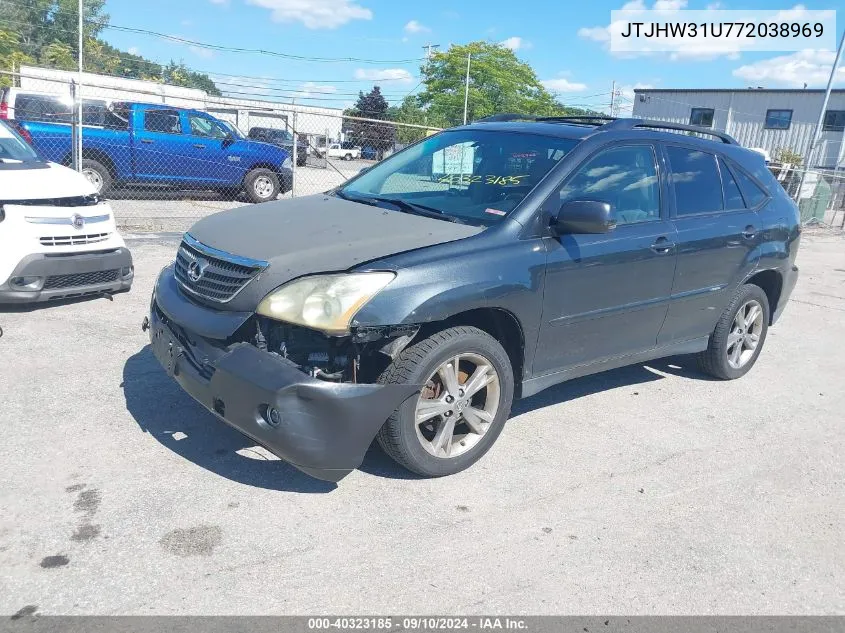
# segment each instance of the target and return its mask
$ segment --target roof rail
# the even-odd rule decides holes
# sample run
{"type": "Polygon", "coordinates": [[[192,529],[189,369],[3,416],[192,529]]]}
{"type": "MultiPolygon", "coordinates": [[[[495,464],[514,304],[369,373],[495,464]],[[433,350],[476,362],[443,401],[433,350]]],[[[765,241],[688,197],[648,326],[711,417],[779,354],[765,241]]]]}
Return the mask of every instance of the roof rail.
{"type": "Polygon", "coordinates": [[[614,130],[643,128],[654,129],[658,130],[662,129],[693,132],[699,134],[711,136],[719,138],[723,143],[739,145],[735,138],[723,132],[697,126],[654,120],[631,118],[624,119],[615,119],[602,126],[601,130],[614,130]]]}
{"type": "Polygon", "coordinates": [[[529,115],[514,113],[501,113],[488,116],[474,121],[474,123],[483,122],[501,122],[522,120],[533,121],[538,119],[535,115],[529,115]]]}
{"type": "Polygon", "coordinates": [[[534,120],[541,122],[579,123],[583,124],[600,126],[605,124],[608,122],[616,121],[616,118],[604,115],[583,115],[581,116],[554,116],[538,117],[534,120]]]}

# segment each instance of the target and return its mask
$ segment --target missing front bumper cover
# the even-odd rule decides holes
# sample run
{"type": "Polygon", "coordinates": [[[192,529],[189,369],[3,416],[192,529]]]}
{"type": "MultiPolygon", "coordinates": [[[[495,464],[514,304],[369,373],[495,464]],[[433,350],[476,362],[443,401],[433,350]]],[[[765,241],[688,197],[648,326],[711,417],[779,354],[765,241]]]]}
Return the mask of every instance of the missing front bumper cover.
{"type": "Polygon", "coordinates": [[[150,317],[150,338],[154,354],[172,377],[195,399],[230,425],[307,474],[328,481],[337,481],[360,465],[367,449],[385,420],[408,399],[419,392],[420,386],[340,383],[328,382],[312,378],[279,356],[245,343],[237,343],[226,349],[193,346],[184,333],[177,334],[178,326],[170,326],[154,304],[150,317]],[[269,424],[265,417],[269,406],[281,414],[278,423],[269,424]]]}

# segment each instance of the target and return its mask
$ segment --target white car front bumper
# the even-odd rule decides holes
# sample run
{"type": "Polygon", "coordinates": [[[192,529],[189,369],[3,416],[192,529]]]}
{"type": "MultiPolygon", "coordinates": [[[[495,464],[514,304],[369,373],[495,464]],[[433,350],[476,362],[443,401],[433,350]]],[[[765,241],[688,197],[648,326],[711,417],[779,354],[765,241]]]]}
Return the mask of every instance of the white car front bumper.
{"type": "Polygon", "coordinates": [[[64,206],[18,205],[6,202],[3,206],[4,217],[0,225],[0,303],[27,303],[77,297],[105,292],[110,293],[128,290],[131,286],[134,274],[131,255],[117,231],[111,207],[107,202],[89,206],[70,207],[64,206]]]}

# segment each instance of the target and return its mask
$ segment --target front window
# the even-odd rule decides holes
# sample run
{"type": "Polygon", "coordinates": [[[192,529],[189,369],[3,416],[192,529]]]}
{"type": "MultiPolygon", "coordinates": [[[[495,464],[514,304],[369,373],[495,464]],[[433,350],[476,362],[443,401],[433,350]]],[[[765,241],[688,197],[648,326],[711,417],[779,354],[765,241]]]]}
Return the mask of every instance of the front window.
{"type": "Polygon", "coordinates": [[[23,162],[38,161],[39,159],[35,152],[21,137],[4,122],[0,120],[0,164],[6,161],[23,162]]]}
{"type": "Polygon", "coordinates": [[[579,141],[572,139],[522,133],[466,129],[443,132],[428,138],[388,158],[337,191],[340,197],[373,203],[391,203],[410,212],[417,210],[424,214],[442,215],[444,219],[488,226],[499,222],[511,212],[535,186],[579,141]]]}
{"type": "Polygon", "coordinates": [[[823,123],[823,131],[845,131],[845,110],[826,110],[823,123]]]}
{"type": "Polygon", "coordinates": [[[189,121],[191,134],[195,136],[207,137],[217,139],[222,139],[226,138],[227,134],[226,130],[214,121],[204,117],[195,115],[189,115],[189,121]]]}

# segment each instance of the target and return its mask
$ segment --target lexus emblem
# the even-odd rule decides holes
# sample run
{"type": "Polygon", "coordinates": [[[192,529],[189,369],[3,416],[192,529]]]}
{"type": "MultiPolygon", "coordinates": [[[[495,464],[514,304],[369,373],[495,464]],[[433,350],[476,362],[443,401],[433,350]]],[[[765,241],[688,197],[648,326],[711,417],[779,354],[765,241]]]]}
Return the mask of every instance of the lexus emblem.
{"type": "Polygon", "coordinates": [[[207,261],[200,259],[196,259],[189,264],[187,270],[187,275],[192,282],[196,282],[200,280],[203,275],[208,263],[207,261]]]}
{"type": "Polygon", "coordinates": [[[70,219],[71,225],[76,229],[81,229],[84,227],[85,221],[81,215],[77,214],[73,214],[70,219]]]}

